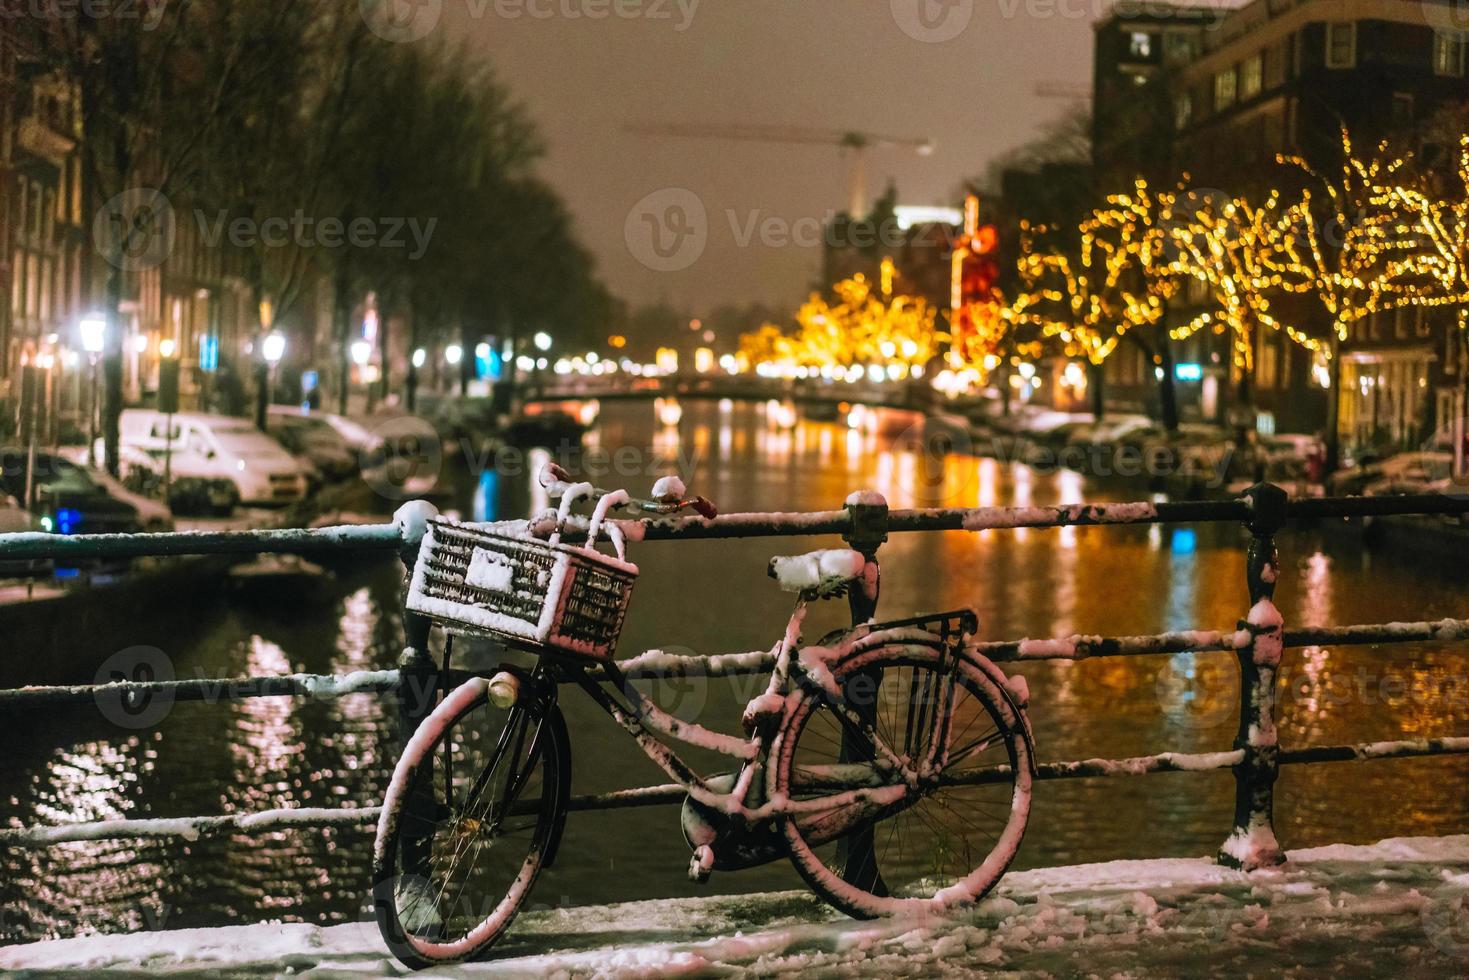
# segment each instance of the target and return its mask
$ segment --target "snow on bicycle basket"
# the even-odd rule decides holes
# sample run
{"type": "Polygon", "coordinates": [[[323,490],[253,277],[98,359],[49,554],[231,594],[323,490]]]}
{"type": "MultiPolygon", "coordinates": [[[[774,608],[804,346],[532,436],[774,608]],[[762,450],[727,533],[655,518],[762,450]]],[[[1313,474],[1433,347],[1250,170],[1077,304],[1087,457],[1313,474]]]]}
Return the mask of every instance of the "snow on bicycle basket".
{"type": "Polygon", "coordinates": [[[406,608],[437,620],[453,632],[494,637],[516,643],[529,644],[576,657],[605,660],[613,657],[638,571],[637,566],[625,560],[619,536],[613,535],[618,552],[617,558],[594,550],[595,538],[608,508],[616,504],[621,492],[603,497],[590,523],[587,546],[570,546],[559,541],[574,493],[568,492],[558,513],[556,529],[549,540],[509,534],[499,527],[430,520],[412,577],[406,608]]]}

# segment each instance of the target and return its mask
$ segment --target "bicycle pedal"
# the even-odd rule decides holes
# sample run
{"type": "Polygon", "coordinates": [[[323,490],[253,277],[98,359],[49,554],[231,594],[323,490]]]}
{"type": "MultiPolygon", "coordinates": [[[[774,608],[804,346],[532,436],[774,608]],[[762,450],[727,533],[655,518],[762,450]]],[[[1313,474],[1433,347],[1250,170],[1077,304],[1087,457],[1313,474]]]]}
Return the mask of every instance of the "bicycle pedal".
{"type": "Polygon", "coordinates": [[[707,883],[712,874],[715,859],[712,849],[706,844],[695,849],[689,867],[689,877],[691,881],[700,884],[707,883]]]}

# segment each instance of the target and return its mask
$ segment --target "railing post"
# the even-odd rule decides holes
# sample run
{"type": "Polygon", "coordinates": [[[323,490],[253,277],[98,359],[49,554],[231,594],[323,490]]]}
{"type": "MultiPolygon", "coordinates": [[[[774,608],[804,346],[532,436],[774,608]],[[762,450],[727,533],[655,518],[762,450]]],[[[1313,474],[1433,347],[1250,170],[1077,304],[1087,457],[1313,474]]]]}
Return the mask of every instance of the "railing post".
{"type": "MultiPolygon", "coordinates": [[[[856,491],[845,500],[845,507],[850,517],[850,527],[843,536],[849,546],[866,558],[863,579],[848,591],[853,626],[871,621],[875,617],[880,588],[880,567],[876,552],[887,539],[888,503],[882,495],[873,491],[856,491]]],[[[838,844],[838,859],[844,866],[843,879],[874,894],[887,895],[887,888],[877,865],[873,828],[868,826],[842,838],[838,844]]],[[[865,685],[848,685],[844,695],[852,711],[867,724],[876,725],[877,692],[881,685],[881,672],[876,672],[865,685]]],[[[871,755],[855,749],[844,727],[840,756],[841,761],[871,761],[871,755]]]]}
{"type": "Polygon", "coordinates": [[[1233,832],[1218,854],[1220,863],[1248,871],[1281,864],[1285,859],[1273,828],[1273,789],[1279,773],[1279,749],[1275,717],[1276,679],[1283,649],[1283,620],[1273,601],[1279,566],[1274,534],[1285,525],[1289,495],[1277,485],[1261,483],[1246,492],[1253,512],[1248,527],[1252,537],[1247,550],[1247,581],[1252,607],[1247,618],[1239,623],[1239,629],[1249,637],[1248,645],[1236,651],[1240,673],[1240,723],[1234,746],[1243,752],[1243,761],[1235,768],[1236,796],[1233,832]]]}
{"type": "MultiPolygon", "coordinates": [[[[438,682],[436,665],[428,649],[431,623],[426,616],[406,610],[406,602],[403,614],[404,646],[398,662],[400,673],[399,700],[400,736],[405,744],[421,722],[434,708],[438,682]]],[[[412,501],[399,508],[394,519],[399,529],[401,541],[400,557],[405,567],[404,596],[429,521],[437,516],[437,509],[425,501],[412,501]]]]}
{"type": "MultiPolygon", "coordinates": [[[[437,668],[428,647],[432,621],[421,614],[408,611],[405,600],[403,612],[404,646],[398,662],[400,677],[398,692],[399,729],[401,743],[405,747],[419,726],[434,709],[439,681],[437,668]]],[[[404,594],[405,598],[428,521],[437,516],[437,509],[425,501],[412,501],[399,508],[395,515],[401,542],[400,555],[405,567],[404,594]]],[[[403,876],[429,879],[432,837],[428,832],[406,831],[400,845],[399,865],[403,876]]],[[[427,828],[434,826],[432,794],[420,786],[405,799],[404,814],[422,819],[406,821],[405,826],[427,828]]]]}
{"type": "Polygon", "coordinates": [[[856,491],[845,500],[845,508],[850,516],[851,524],[844,537],[849,546],[863,555],[866,560],[866,568],[861,588],[852,589],[849,596],[853,625],[859,625],[872,619],[875,615],[880,589],[880,567],[877,556],[878,549],[887,539],[888,503],[882,495],[874,491],[856,491]]]}

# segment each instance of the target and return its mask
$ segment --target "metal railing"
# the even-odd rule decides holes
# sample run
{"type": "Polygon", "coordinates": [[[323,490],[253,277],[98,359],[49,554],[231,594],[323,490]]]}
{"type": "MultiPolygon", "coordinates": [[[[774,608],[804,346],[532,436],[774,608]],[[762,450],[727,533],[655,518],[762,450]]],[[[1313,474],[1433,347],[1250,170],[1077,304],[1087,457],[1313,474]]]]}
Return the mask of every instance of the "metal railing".
{"type": "MultiPolygon", "coordinates": [[[[1248,533],[1245,587],[1251,610],[1234,628],[1179,631],[1150,635],[976,642],[974,650],[998,662],[1060,661],[1218,651],[1235,653],[1239,672],[1239,724],[1232,750],[1206,753],[1163,752],[1132,758],[1043,762],[1039,779],[1121,777],[1161,772],[1233,770],[1236,785],[1233,827],[1218,856],[1221,862],[1251,870],[1283,859],[1273,830],[1273,789],[1282,765],[1469,753],[1469,738],[1439,738],[1280,748],[1276,740],[1276,677],[1283,649],[1317,646],[1469,641],[1469,619],[1286,629],[1273,603],[1278,560],[1275,536],[1290,520],[1469,514],[1469,497],[1438,496],[1291,499],[1279,488],[1263,483],[1236,500],[1006,508],[890,510],[879,494],[854,493],[842,509],[798,514],[735,514],[712,519],[689,517],[617,521],[630,542],[837,534],[873,562],[891,534],[1031,528],[1188,523],[1241,523],[1248,533]]],[[[396,669],[332,676],[310,675],[0,689],[0,710],[165,695],[177,700],[228,701],[259,697],[334,698],[395,693],[404,739],[432,709],[440,684],[439,668],[429,653],[430,621],[405,610],[403,652],[396,669]]],[[[59,537],[41,534],[0,535],[0,560],[276,553],[312,555],[396,551],[410,569],[434,507],[419,501],[401,507],[391,523],[350,528],[59,537]]],[[[250,814],[112,821],[0,829],[0,844],[39,848],[69,841],[149,837],[188,837],[224,831],[276,830],[291,826],[368,825],[380,814],[376,805],[353,808],[269,810],[250,814]]],[[[757,652],[707,657],[636,656],[620,664],[630,678],[753,675],[770,671],[772,654],[757,652]]],[[[629,808],[682,802],[684,788],[670,783],[571,798],[570,810],[629,808]]],[[[852,597],[853,621],[871,620],[876,600],[852,597]]]]}

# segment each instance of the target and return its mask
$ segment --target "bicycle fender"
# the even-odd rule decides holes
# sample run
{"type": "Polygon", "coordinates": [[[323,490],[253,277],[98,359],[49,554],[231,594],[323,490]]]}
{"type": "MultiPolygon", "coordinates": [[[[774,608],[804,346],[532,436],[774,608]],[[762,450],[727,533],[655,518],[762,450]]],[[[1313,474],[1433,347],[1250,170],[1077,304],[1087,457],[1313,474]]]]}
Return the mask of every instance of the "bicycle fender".
{"type": "Polygon", "coordinates": [[[551,726],[552,741],[556,747],[559,777],[557,789],[559,805],[543,858],[545,868],[553,867],[563,834],[568,811],[567,806],[571,790],[571,760],[569,731],[558,703],[559,686],[553,681],[537,681],[533,671],[517,664],[501,663],[495,670],[512,673],[524,685],[522,689],[532,691],[534,696],[544,700],[546,723],[551,726]]]}
{"type": "Polygon", "coordinates": [[[1021,720],[1023,733],[1027,745],[1030,771],[1033,777],[1038,775],[1035,744],[1031,723],[1025,706],[1021,705],[1010,685],[1010,679],[994,662],[979,654],[965,650],[961,654],[988,676],[996,685],[1007,702],[1021,720]]]}

